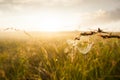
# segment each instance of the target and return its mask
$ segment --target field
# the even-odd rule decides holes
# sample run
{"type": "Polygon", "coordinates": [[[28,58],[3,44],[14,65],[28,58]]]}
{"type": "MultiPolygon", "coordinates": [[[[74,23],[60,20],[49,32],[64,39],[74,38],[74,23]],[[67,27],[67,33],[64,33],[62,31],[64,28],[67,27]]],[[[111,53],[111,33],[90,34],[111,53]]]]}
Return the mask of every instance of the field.
{"type": "Polygon", "coordinates": [[[28,34],[26,34],[22,32],[0,32],[0,80],[120,80],[120,39],[114,38],[108,39],[104,39],[96,35],[92,36],[81,37],[80,40],[74,40],[75,36],[79,35],[79,32],[58,32],[48,33],[32,32],[28,34]]]}

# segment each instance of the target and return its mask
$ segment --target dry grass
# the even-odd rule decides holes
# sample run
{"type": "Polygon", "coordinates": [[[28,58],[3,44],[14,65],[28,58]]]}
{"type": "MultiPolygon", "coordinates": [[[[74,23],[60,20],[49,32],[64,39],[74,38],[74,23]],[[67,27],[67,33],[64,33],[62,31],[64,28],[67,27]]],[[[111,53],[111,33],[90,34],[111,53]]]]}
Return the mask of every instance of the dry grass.
{"type": "Polygon", "coordinates": [[[119,80],[120,78],[120,67],[119,69],[120,63],[120,40],[118,39],[103,39],[97,36],[95,36],[87,37],[78,43],[80,44],[78,47],[82,47],[80,45],[85,43],[84,42],[84,41],[89,39],[89,41],[94,42],[94,44],[90,51],[85,55],[78,51],[78,50],[75,51],[70,50],[74,48],[68,48],[72,46],[68,45],[66,41],[69,39],[74,39],[74,38],[77,34],[76,32],[66,33],[49,33],[49,35],[44,33],[38,33],[40,34],[33,32],[35,33],[29,33],[34,37],[32,38],[28,37],[25,35],[15,34],[14,39],[13,37],[13,33],[11,38],[11,36],[5,38],[3,37],[5,36],[1,37],[0,44],[0,80],[119,80]],[[68,55],[72,53],[71,52],[74,54],[74,58],[71,62],[71,57],[68,55]],[[65,51],[66,47],[68,49],[66,53],[65,51]],[[21,38],[19,37],[22,36],[21,38]]]}

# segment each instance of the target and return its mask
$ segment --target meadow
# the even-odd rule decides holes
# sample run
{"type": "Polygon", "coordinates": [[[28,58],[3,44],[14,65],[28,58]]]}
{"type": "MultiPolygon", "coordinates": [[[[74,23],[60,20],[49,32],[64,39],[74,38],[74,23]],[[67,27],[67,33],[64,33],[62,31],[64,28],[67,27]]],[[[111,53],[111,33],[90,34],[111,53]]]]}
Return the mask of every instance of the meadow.
{"type": "Polygon", "coordinates": [[[89,36],[81,37],[80,40],[75,41],[74,38],[80,33],[75,31],[76,32],[59,32],[47,33],[31,32],[29,36],[21,32],[0,32],[0,80],[120,80],[120,39],[115,38],[105,39],[95,35],[93,36],[89,36]],[[89,50],[85,47],[89,44],[93,43],[89,50]],[[86,49],[85,51],[81,51],[85,48],[86,49]]]}

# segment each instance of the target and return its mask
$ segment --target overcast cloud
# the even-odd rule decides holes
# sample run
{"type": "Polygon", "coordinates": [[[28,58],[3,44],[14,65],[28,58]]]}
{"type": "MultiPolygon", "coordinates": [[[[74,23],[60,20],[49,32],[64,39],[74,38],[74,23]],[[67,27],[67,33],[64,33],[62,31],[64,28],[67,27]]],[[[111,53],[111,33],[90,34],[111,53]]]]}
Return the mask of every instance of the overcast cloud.
{"type": "Polygon", "coordinates": [[[14,7],[20,7],[24,9],[24,7],[33,7],[35,8],[46,7],[50,8],[48,7],[59,8],[66,8],[64,7],[71,8],[81,9],[85,9],[89,8],[90,10],[93,9],[101,9],[99,8],[104,9],[119,8],[120,4],[120,0],[0,0],[0,9],[6,9],[4,8],[9,9],[14,9],[14,7]]]}
{"type": "MultiPolygon", "coordinates": [[[[41,9],[48,10],[54,10],[54,9],[58,11],[66,12],[68,12],[64,14],[69,14],[69,12],[76,13],[82,15],[81,17],[82,19],[82,23],[79,24],[82,26],[91,26],[95,25],[104,24],[102,25],[111,23],[113,24],[115,22],[119,22],[120,20],[120,0],[0,0],[0,17],[3,17],[18,15],[18,16],[22,14],[26,14],[26,16],[29,12],[29,14],[33,12],[35,13],[40,12],[42,12],[41,9]]],[[[1,18],[0,20],[2,21],[1,18]]]]}
{"type": "Polygon", "coordinates": [[[120,8],[110,11],[108,11],[100,10],[93,13],[89,13],[84,15],[83,18],[84,20],[82,24],[84,26],[92,25],[90,26],[95,25],[99,25],[97,24],[101,25],[99,24],[104,24],[112,22],[120,21],[120,8]]]}

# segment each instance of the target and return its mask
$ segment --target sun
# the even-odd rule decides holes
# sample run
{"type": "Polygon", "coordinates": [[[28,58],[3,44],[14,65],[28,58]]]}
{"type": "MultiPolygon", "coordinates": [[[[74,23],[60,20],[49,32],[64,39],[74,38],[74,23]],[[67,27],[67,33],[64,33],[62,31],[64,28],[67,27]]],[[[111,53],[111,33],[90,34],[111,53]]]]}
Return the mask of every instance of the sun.
{"type": "Polygon", "coordinates": [[[30,26],[28,27],[29,29],[30,30],[45,31],[54,32],[62,30],[64,27],[65,26],[67,25],[63,15],[62,16],[57,14],[53,14],[52,12],[52,14],[48,13],[43,13],[45,14],[39,14],[35,15],[34,13],[34,15],[22,16],[19,20],[22,22],[17,25],[24,24],[21,26],[25,27],[23,26],[30,26]]]}
{"type": "Polygon", "coordinates": [[[17,18],[18,20],[15,21],[18,21],[19,19],[19,22],[21,22],[16,24],[20,26],[17,26],[21,28],[22,25],[25,29],[29,30],[40,31],[42,31],[55,32],[68,30],[73,28],[70,27],[75,27],[78,23],[79,25],[80,19],[78,16],[71,14],[64,14],[52,12],[44,12],[42,13],[29,15],[21,16],[18,18],[17,18]]]}
{"type": "Polygon", "coordinates": [[[65,26],[65,23],[63,18],[61,17],[59,16],[61,15],[54,15],[46,14],[48,15],[44,15],[41,19],[40,18],[36,18],[39,20],[37,21],[40,21],[39,28],[40,30],[45,31],[60,31],[62,26],[65,26]]]}

